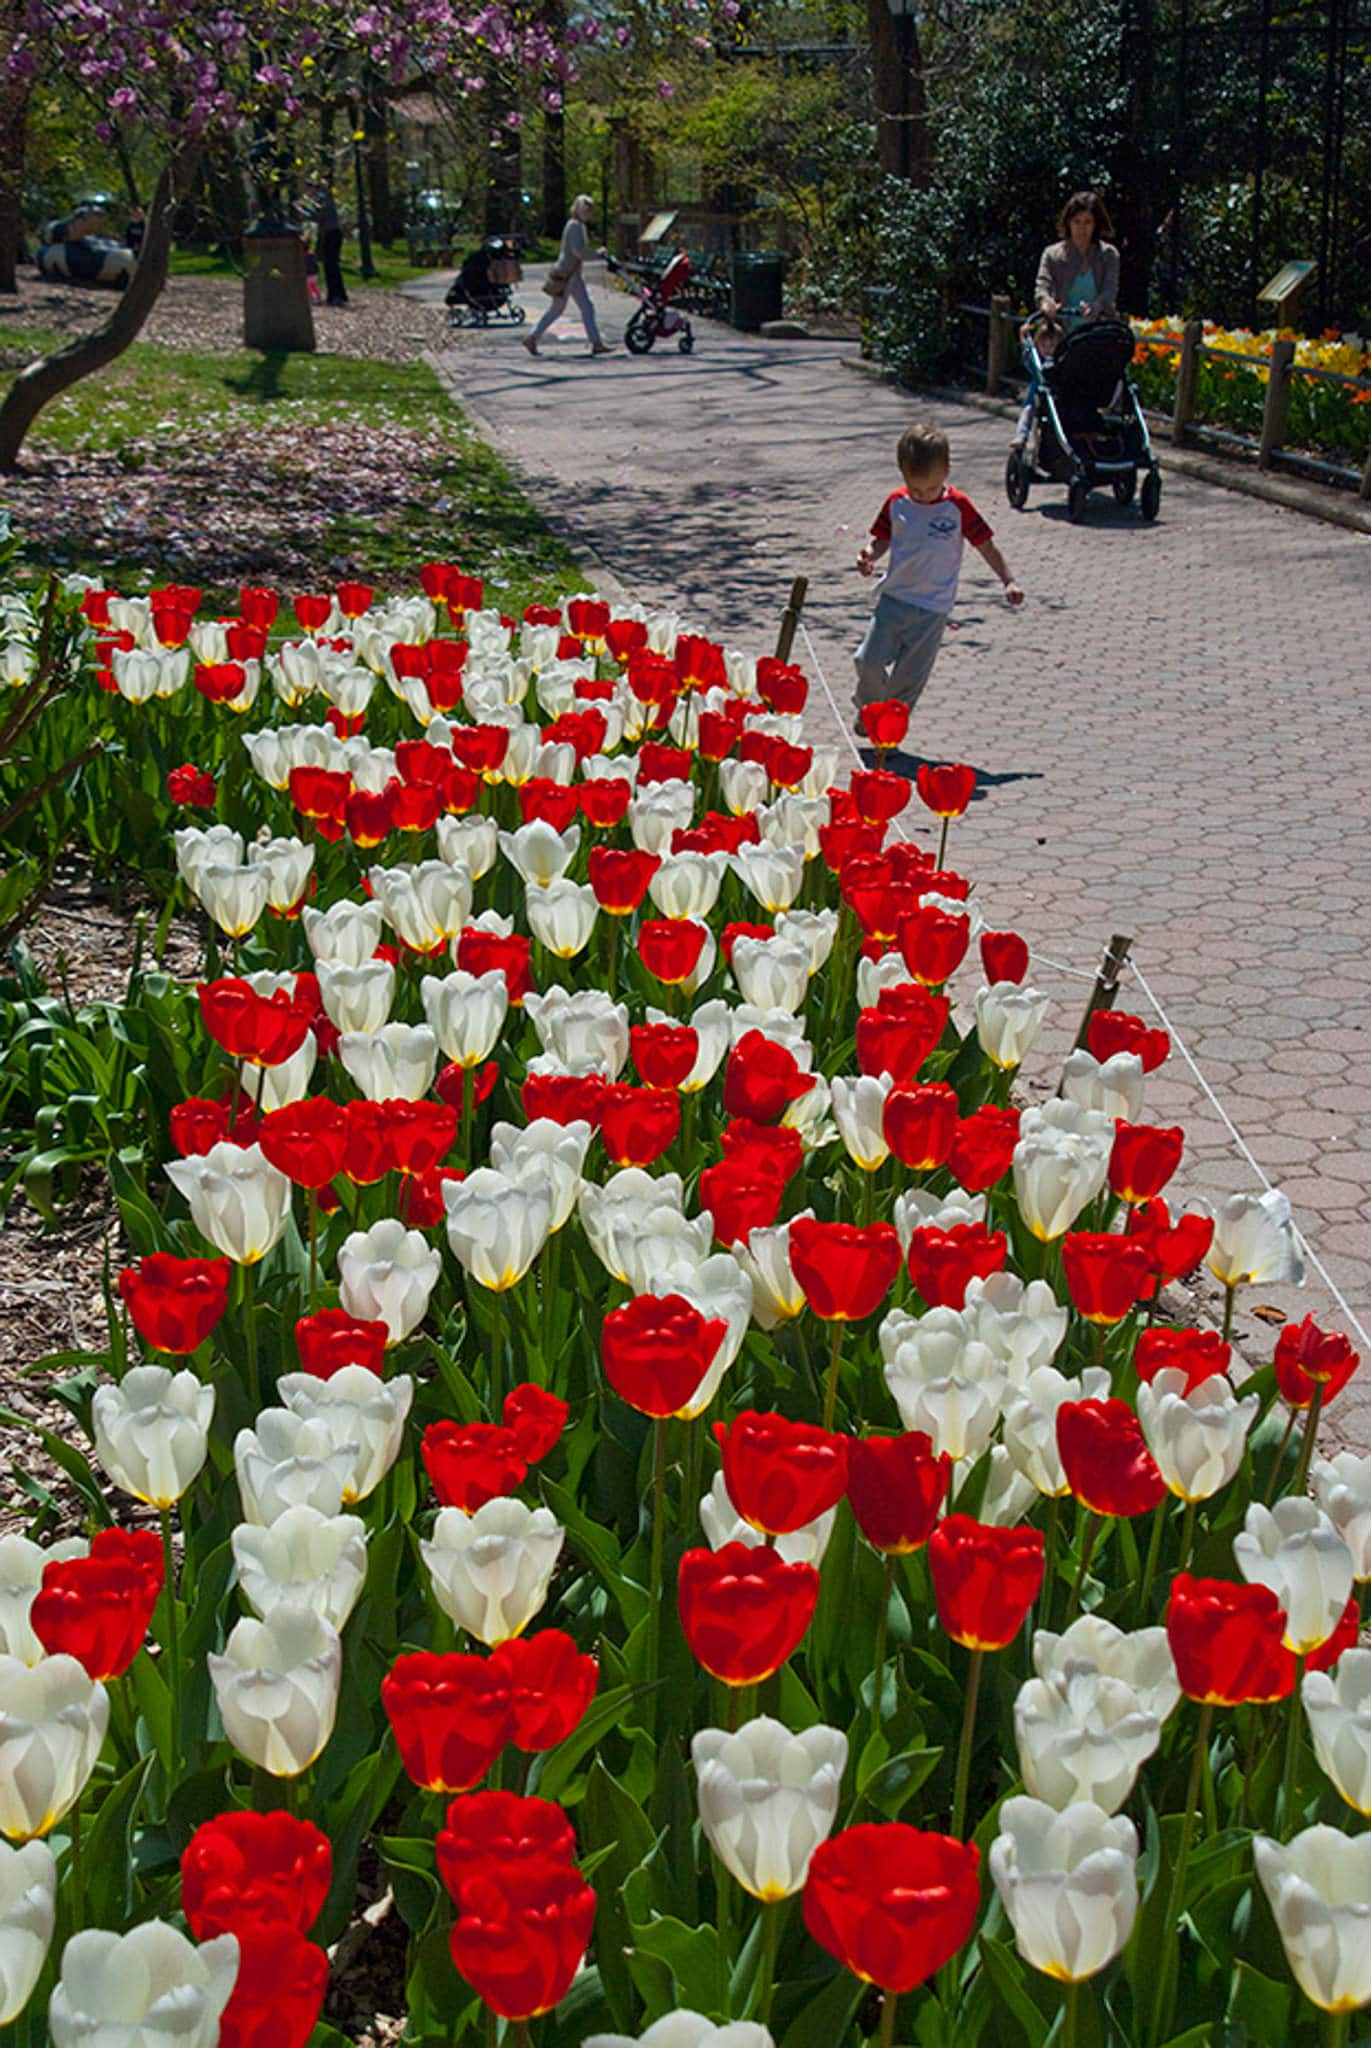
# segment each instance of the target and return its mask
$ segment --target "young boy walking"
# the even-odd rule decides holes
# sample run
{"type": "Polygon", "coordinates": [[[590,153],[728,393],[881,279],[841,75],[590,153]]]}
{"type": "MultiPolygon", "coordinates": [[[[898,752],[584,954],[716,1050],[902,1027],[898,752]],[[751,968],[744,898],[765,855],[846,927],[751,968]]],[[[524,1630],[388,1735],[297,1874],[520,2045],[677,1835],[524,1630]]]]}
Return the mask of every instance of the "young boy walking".
{"type": "Polygon", "coordinates": [[[889,563],[868,629],[856,655],[856,707],[893,696],[914,707],[928,679],[956,596],[964,542],[973,545],[1004,584],[1006,600],[1016,607],[1024,598],[993,538],[991,529],[965,494],[948,484],[950,453],[947,434],[934,425],[917,424],[906,429],[898,442],[897,459],[904,485],[887,497],[856,560],[860,573],[869,577],[888,550],[889,563]]]}

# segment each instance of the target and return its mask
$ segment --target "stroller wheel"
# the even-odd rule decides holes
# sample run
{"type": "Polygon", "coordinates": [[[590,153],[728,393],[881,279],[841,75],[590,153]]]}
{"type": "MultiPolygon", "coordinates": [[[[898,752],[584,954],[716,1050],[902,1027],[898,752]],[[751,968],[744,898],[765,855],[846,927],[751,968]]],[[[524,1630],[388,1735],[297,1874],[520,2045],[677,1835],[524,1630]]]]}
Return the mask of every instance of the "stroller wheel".
{"type": "Polygon", "coordinates": [[[1027,465],[1022,451],[1016,447],[1011,452],[1007,460],[1005,475],[1006,495],[1012,507],[1017,510],[1025,506],[1029,497],[1030,481],[1027,465]]]}
{"type": "Polygon", "coordinates": [[[1084,477],[1076,477],[1070,484],[1068,495],[1068,515],[1071,523],[1078,524],[1084,520],[1089,498],[1089,487],[1084,477]]]}
{"type": "Polygon", "coordinates": [[[1160,506],[1161,494],[1161,477],[1159,469],[1154,467],[1148,470],[1142,482],[1139,504],[1141,517],[1150,524],[1157,518],[1160,506]]]}
{"type": "Polygon", "coordinates": [[[651,350],[655,336],[655,330],[644,308],[640,308],[630,319],[624,331],[624,342],[630,353],[643,354],[651,350]]]}
{"type": "Polygon", "coordinates": [[[693,352],[693,332],[688,323],[682,330],[679,336],[678,343],[679,352],[683,354],[689,354],[693,352]]]}
{"type": "Polygon", "coordinates": [[[527,319],[527,309],[521,304],[515,303],[509,309],[510,315],[515,325],[524,325],[527,319]]]}
{"type": "Polygon", "coordinates": [[[1135,470],[1126,476],[1116,478],[1113,483],[1113,491],[1116,502],[1121,506],[1128,506],[1135,497],[1137,486],[1137,475],[1135,470]]]}

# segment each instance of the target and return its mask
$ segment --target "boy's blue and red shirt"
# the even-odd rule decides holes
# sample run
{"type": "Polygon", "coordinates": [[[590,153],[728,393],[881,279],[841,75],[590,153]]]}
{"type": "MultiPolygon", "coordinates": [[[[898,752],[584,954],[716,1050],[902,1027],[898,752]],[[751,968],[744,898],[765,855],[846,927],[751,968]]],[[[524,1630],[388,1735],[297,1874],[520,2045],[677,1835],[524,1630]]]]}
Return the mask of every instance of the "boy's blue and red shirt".
{"type": "Polygon", "coordinates": [[[881,595],[939,613],[950,612],[954,605],[964,543],[980,547],[992,538],[992,529],[966,494],[949,485],[940,498],[928,504],[912,500],[904,486],[889,494],[870,530],[875,544],[889,543],[888,566],[880,584],[881,595]]]}

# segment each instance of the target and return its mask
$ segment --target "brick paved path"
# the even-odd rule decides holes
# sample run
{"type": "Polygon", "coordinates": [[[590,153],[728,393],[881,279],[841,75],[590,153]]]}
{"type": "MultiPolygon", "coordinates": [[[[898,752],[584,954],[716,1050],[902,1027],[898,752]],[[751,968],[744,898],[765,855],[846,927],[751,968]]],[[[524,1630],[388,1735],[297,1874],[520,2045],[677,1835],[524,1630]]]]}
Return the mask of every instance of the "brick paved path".
{"type": "MultiPolygon", "coordinates": [[[[974,761],[986,786],[950,844],[975,876],[992,922],[1014,923],[1053,960],[1091,969],[1111,931],[1132,933],[1143,972],[1364,1326],[1371,1317],[1371,540],[1198,482],[1168,476],[1156,527],[1098,495],[1082,528],[1067,524],[1062,490],[1042,488],[1017,515],[1002,496],[1007,423],[967,408],[941,406],[959,482],[988,516],[1029,601],[1016,615],[969,549],[955,621],[917,715],[910,745],[925,757],[974,761]]],[[[676,604],[693,624],[755,652],[769,645],[792,574],[811,579],[807,619],[817,657],[847,711],[851,655],[870,597],[850,565],[867,523],[895,483],[894,440],[923,403],[841,367],[852,343],[761,341],[700,321],[693,357],[660,344],[649,357],[589,359],[579,323],[563,321],[531,361],[510,331],[459,336],[438,366],[550,514],[642,599],[676,604]]],[[[1185,1186],[1214,1192],[1253,1187],[1255,1176],[1176,1057],[1149,1090],[1147,1116],[1186,1124],[1185,1186]]],[[[1035,961],[1034,978],[1059,998],[1028,1075],[1050,1089],[1087,986],[1035,961]]],[[[1307,1288],[1253,1298],[1342,1321],[1313,1272],[1307,1288]]],[[[1346,1397],[1344,1426],[1371,1442],[1371,1369],[1346,1397]]],[[[617,339],[630,306],[620,293],[595,292],[606,334],[617,339]]],[[[1239,1316],[1252,1356],[1269,1356],[1272,1331],[1239,1316]]],[[[523,290],[534,317],[545,302],[532,277],[523,290]]],[[[1120,1005],[1148,1010],[1135,984],[1120,1005]]]]}

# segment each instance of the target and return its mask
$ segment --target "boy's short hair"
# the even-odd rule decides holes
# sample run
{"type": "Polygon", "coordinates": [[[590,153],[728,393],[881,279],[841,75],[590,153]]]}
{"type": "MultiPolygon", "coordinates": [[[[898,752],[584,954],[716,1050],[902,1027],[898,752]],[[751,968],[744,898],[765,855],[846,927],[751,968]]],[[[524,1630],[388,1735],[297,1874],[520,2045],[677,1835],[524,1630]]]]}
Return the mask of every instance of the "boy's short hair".
{"type": "Polygon", "coordinates": [[[950,466],[950,444],[948,434],[936,424],[919,422],[906,428],[900,438],[897,449],[897,463],[902,474],[924,476],[950,466]]]}

